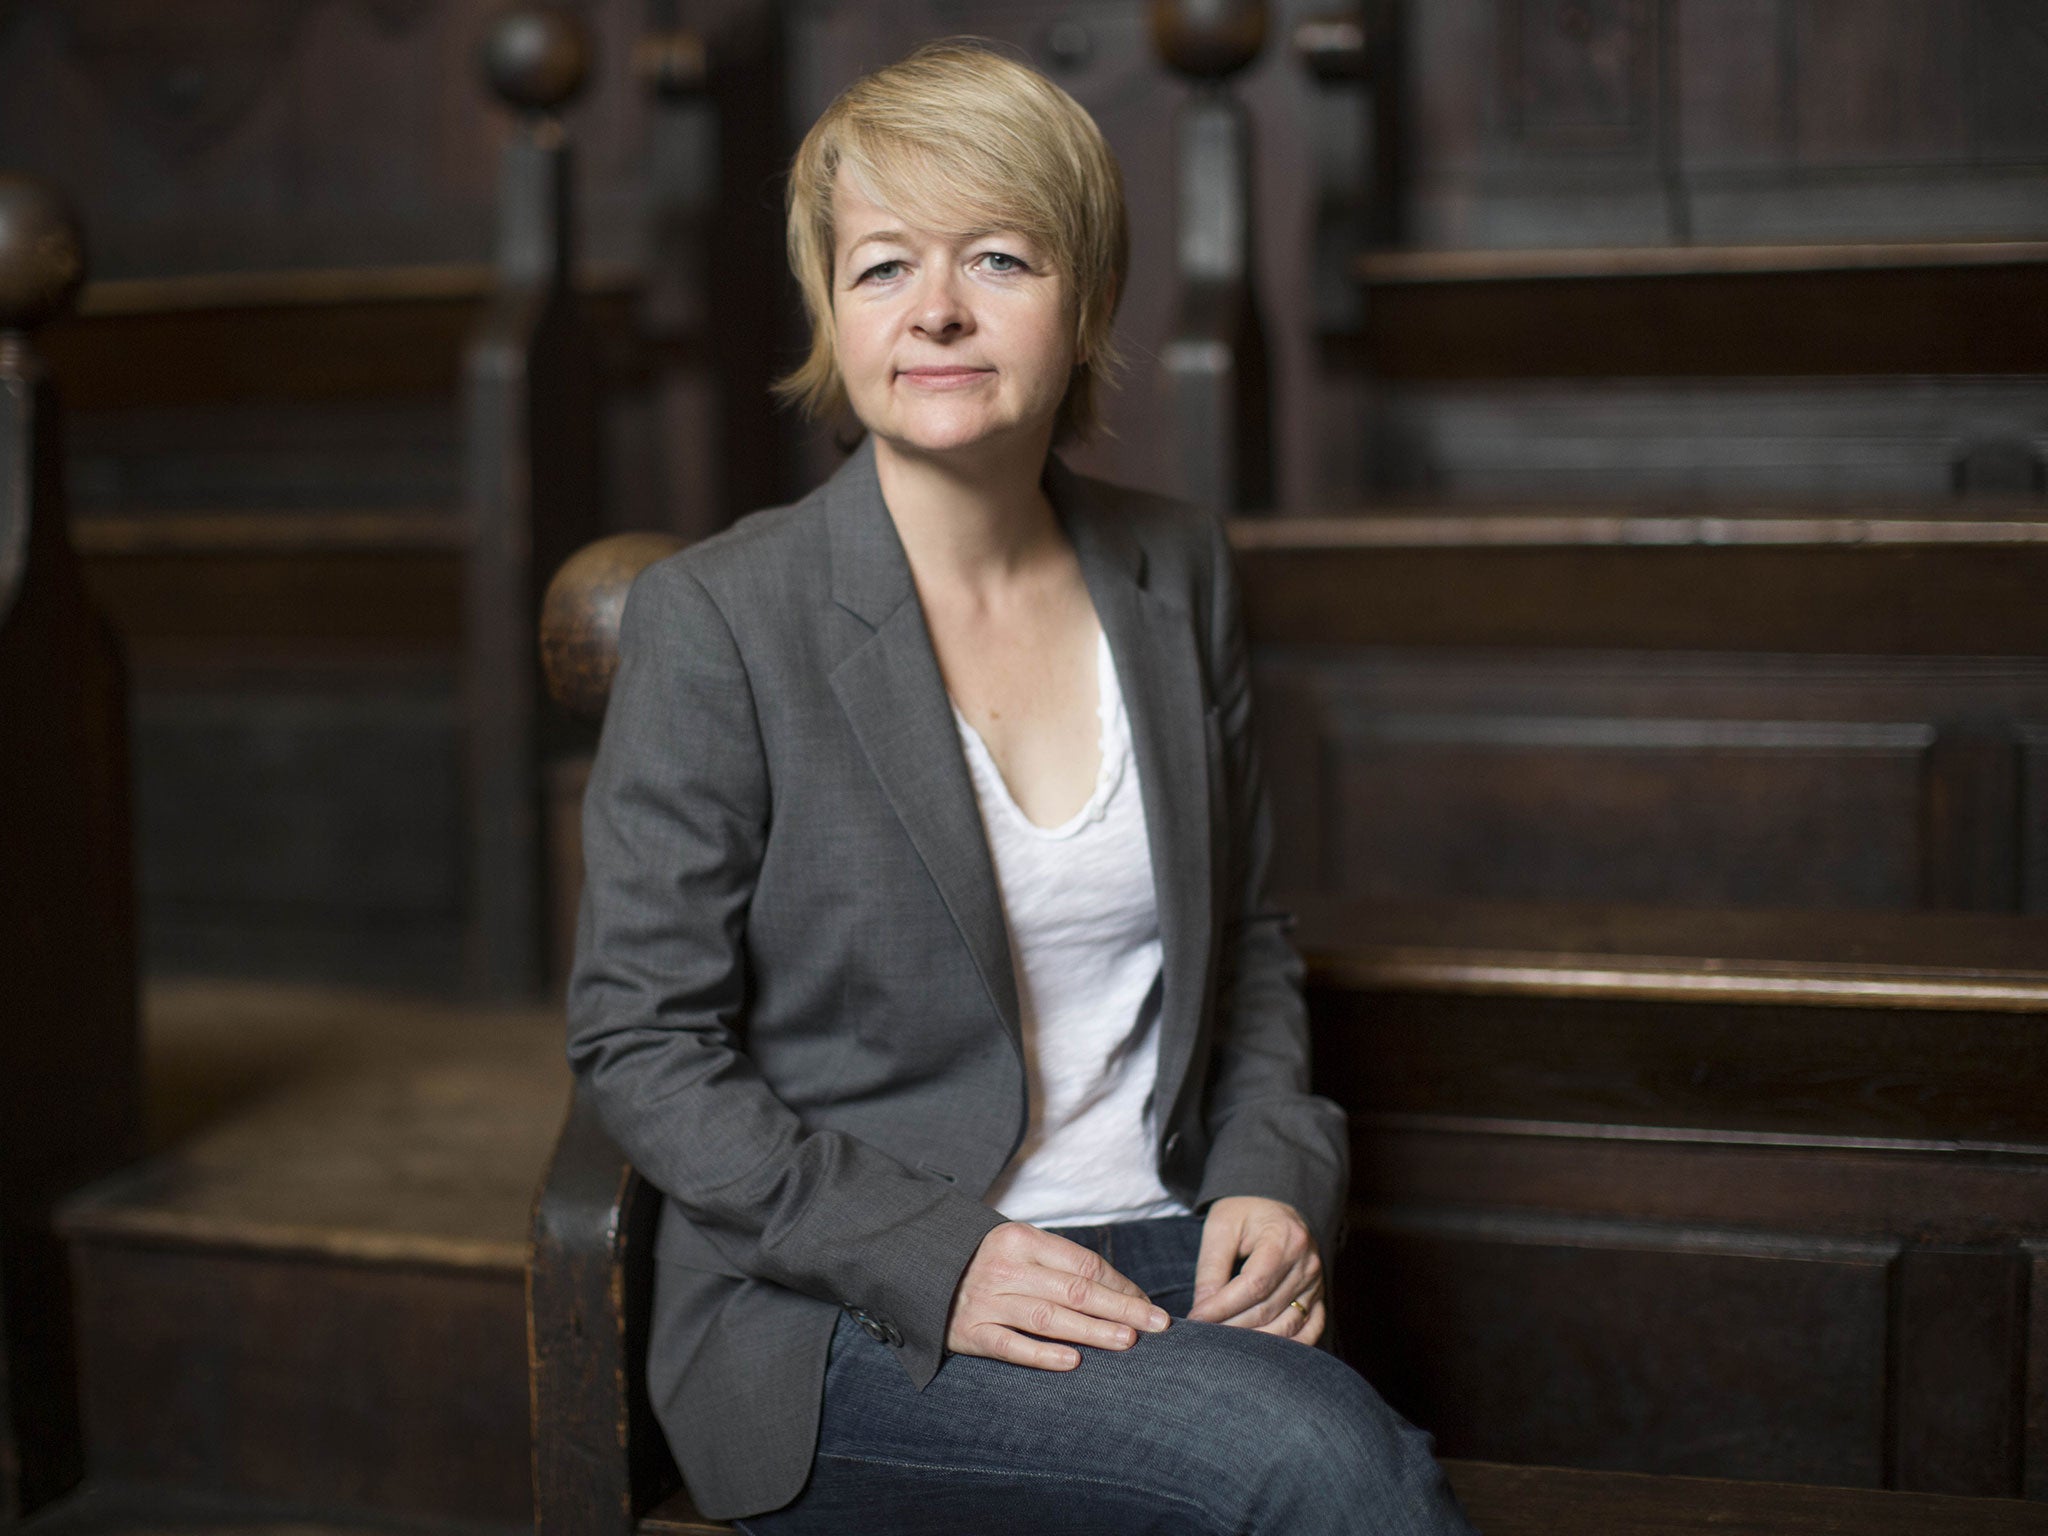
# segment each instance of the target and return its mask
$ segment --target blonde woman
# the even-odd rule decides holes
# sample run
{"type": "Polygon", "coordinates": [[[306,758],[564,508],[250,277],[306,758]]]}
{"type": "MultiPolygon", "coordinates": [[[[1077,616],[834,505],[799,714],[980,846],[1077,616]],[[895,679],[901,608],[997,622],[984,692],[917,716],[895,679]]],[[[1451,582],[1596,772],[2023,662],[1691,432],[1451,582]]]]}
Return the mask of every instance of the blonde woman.
{"type": "Polygon", "coordinates": [[[1311,1093],[1299,964],[1262,889],[1268,841],[1230,563],[1212,518],[1067,472],[1050,448],[1092,430],[1127,254],[1116,164],[1084,110],[1034,72],[978,47],[938,44],[854,84],[810,131],[792,168],[788,247],[813,323],[813,348],[787,388],[815,411],[851,410],[866,440],[826,486],[650,569],[635,586],[586,814],[587,887],[571,998],[570,1059],[622,1149],[665,1194],[649,1356],[649,1390],[698,1506],[754,1532],[1465,1532],[1422,1437],[1317,1342],[1327,1321],[1323,1265],[1347,1176],[1343,1114],[1311,1093]]]}

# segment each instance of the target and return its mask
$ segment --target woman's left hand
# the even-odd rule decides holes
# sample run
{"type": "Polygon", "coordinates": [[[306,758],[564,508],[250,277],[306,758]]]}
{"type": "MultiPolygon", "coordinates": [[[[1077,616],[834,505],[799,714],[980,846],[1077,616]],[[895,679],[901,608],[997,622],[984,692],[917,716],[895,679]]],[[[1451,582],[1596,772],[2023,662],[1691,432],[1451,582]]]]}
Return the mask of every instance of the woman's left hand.
{"type": "Polygon", "coordinates": [[[1314,1344],[1326,1326],[1321,1259],[1315,1242],[1300,1214],[1289,1204],[1257,1197],[1239,1196],[1215,1200],[1205,1219],[1190,1320],[1250,1328],[1314,1344]],[[1243,1268],[1232,1276],[1241,1257],[1243,1268]]]}

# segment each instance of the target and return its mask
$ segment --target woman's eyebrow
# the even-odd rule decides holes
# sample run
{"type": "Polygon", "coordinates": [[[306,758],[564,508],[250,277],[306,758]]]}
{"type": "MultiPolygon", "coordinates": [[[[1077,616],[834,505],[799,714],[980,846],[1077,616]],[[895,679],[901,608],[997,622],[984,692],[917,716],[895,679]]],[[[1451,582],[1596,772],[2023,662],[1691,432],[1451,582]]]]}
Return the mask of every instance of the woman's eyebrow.
{"type": "Polygon", "coordinates": [[[856,240],[846,249],[850,252],[870,243],[908,243],[908,237],[902,230],[888,229],[869,233],[856,240]]]}

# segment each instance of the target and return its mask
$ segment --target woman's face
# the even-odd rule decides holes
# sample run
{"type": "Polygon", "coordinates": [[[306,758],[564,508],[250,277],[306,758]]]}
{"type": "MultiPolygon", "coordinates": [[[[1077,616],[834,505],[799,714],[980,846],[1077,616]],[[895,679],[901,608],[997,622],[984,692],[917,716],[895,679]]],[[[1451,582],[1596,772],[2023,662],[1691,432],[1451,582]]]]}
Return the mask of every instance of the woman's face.
{"type": "Polygon", "coordinates": [[[963,240],[921,229],[865,198],[843,170],[834,193],[835,250],[833,316],[838,363],[853,411],[874,436],[900,451],[933,456],[995,446],[1046,449],[1076,360],[1064,278],[1048,267],[1045,254],[1020,236],[997,231],[963,240]]]}

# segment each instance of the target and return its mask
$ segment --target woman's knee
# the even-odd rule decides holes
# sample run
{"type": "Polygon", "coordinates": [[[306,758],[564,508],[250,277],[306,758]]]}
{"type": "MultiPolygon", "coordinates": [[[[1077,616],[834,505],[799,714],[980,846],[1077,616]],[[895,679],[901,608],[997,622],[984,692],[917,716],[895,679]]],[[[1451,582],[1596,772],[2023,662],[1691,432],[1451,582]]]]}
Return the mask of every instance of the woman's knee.
{"type": "Polygon", "coordinates": [[[1260,1532],[1368,1531],[1434,1536],[1468,1532],[1433,1457],[1430,1438],[1394,1413],[1358,1373],[1326,1353],[1290,1342],[1226,1329],[1239,1337],[1220,1342],[1215,1380],[1221,1432],[1218,1455],[1229,1466],[1224,1480],[1243,1501],[1240,1528],[1260,1532]]]}

